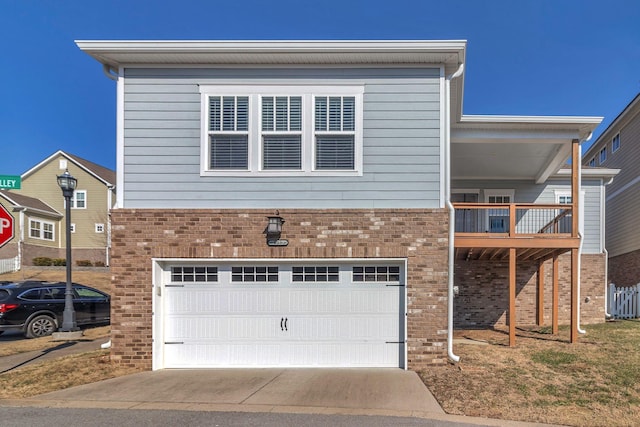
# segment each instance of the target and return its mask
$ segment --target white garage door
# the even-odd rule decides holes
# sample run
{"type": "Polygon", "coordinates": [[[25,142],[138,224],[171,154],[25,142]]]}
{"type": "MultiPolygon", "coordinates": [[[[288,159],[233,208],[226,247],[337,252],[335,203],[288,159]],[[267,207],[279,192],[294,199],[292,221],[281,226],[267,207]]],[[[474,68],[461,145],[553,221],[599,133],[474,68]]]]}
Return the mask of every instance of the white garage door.
{"type": "Polygon", "coordinates": [[[405,353],[404,266],[396,261],[371,264],[344,265],[313,262],[301,264],[272,264],[249,262],[234,264],[169,264],[163,269],[164,286],[156,295],[156,309],[160,309],[162,321],[157,330],[162,345],[154,347],[163,353],[155,360],[157,368],[250,367],[298,366],[349,367],[404,367],[405,353]]]}

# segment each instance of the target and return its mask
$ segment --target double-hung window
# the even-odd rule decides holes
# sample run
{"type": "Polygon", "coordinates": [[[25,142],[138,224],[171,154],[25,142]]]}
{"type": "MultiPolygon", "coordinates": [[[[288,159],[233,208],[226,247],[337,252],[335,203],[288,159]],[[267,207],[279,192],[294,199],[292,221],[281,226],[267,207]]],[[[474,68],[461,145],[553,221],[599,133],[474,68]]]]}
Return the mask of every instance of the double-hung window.
{"type": "Polygon", "coordinates": [[[210,96],[208,100],[208,107],[209,163],[208,167],[213,170],[246,170],[248,166],[248,145],[249,101],[247,96],[210,96]]]}
{"type": "Polygon", "coordinates": [[[319,175],[330,176],[362,175],[363,86],[340,86],[272,85],[251,86],[237,85],[200,85],[202,103],[201,176],[250,176],[259,174],[277,176],[319,175]]]}
{"type": "Polygon", "coordinates": [[[263,96],[261,100],[262,114],[261,120],[262,136],[262,170],[301,170],[302,166],[302,96],[263,96]]]}
{"type": "Polygon", "coordinates": [[[320,170],[343,169],[350,170],[354,168],[354,154],[355,146],[354,142],[355,130],[355,96],[315,96],[315,169],[320,170]]]}
{"type": "Polygon", "coordinates": [[[49,222],[31,219],[29,222],[29,236],[32,238],[53,241],[54,239],[54,224],[49,222]]]}

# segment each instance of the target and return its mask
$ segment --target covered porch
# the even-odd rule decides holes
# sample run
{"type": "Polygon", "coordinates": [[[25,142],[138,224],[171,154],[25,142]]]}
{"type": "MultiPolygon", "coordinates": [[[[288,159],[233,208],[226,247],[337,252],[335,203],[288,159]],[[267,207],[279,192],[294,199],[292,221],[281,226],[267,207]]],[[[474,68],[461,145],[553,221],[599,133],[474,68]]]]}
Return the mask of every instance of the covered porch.
{"type": "Polygon", "coordinates": [[[537,264],[537,282],[536,323],[542,327],[544,317],[545,261],[552,260],[552,330],[555,335],[558,330],[559,271],[558,257],[566,253],[570,254],[570,342],[577,342],[579,329],[579,281],[580,217],[582,213],[580,207],[580,143],[586,139],[599,122],[600,118],[508,117],[471,116],[462,118],[452,130],[452,205],[455,210],[454,251],[456,262],[473,260],[488,263],[497,262],[508,263],[508,304],[506,322],[509,328],[509,346],[515,345],[516,333],[516,273],[521,263],[537,264]],[[464,186],[490,182],[495,186],[508,187],[511,182],[528,182],[542,188],[550,177],[556,175],[562,167],[569,170],[567,194],[559,203],[536,203],[524,196],[486,191],[484,200],[454,196],[471,192],[464,186]]]}

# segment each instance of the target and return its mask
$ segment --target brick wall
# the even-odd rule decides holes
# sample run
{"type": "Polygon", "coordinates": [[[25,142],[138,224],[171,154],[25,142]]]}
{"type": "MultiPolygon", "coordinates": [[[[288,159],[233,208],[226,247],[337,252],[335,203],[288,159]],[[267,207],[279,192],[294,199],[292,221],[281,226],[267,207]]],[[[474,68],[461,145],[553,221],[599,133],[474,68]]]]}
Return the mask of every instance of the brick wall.
{"type": "Polygon", "coordinates": [[[282,210],[278,213],[286,220],[281,238],[290,240],[288,247],[267,247],[263,233],[268,215],[273,215],[274,211],[250,210],[208,210],[204,209],[182,210],[118,209],[112,212],[112,261],[113,285],[111,330],[112,334],[111,360],[151,370],[152,358],[152,258],[406,258],[408,262],[407,289],[407,304],[408,366],[413,369],[446,362],[447,302],[448,212],[440,209],[366,210],[282,210]]]}
{"type": "Polygon", "coordinates": [[[608,283],[614,283],[619,287],[624,287],[633,286],[640,282],[640,250],[636,250],[625,254],[610,258],[609,260],[608,279],[608,283]]]}
{"type": "MultiPolygon", "coordinates": [[[[456,328],[476,328],[506,325],[508,312],[508,262],[470,261],[456,261],[455,283],[459,288],[459,294],[454,301],[454,324],[456,328]]],[[[582,255],[581,268],[581,299],[580,304],[581,324],[599,323],[605,320],[604,300],[605,296],[605,254],[582,255]]],[[[535,325],[537,309],[537,263],[518,262],[516,274],[516,321],[518,325],[525,326],[535,325]]],[[[559,324],[570,324],[570,294],[571,258],[569,253],[559,256],[559,324]]],[[[544,303],[544,325],[550,325],[552,313],[552,260],[544,263],[545,282],[544,303]]]]}

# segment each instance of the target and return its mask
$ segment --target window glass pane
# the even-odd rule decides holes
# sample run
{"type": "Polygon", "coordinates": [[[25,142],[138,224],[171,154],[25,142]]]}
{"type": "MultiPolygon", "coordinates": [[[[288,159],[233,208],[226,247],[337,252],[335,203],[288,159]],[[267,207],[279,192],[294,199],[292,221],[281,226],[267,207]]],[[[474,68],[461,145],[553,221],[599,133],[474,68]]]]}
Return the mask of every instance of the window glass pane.
{"type": "Polygon", "coordinates": [[[327,97],[315,97],[315,131],[327,131],[327,97]]]}
{"type": "Polygon", "coordinates": [[[300,136],[273,136],[264,136],[263,157],[264,155],[263,164],[264,169],[301,169],[301,143],[300,136]]]}
{"type": "Polygon", "coordinates": [[[341,124],[341,97],[329,97],[329,131],[342,131],[341,124]]]}
{"type": "Polygon", "coordinates": [[[211,152],[210,169],[247,169],[248,165],[248,138],[244,135],[216,135],[210,137],[211,143],[211,152]]]}
{"type": "Polygon", "coordinates": [[[290,131],[301,131],[302,127],[302,97],[290,97],[290,131]]]}
{"type": "Polygon", "coordinates": [[[355,131],[355,97],[344,97],[343,100],[343,131],[355,131]]]}
{"type": "Polygon", "coordinates": [[[288,97],[276,97],[276,120],[275,127],[276,131],[288,131],[288,97]]]}
{"type": "Polygon", "coordinates": [[[262,131],[274,131],[274,101],[273,97],[262,97],[262,131]]]}
{"type": "Polygon", "coordinates": [[[248,127],[249,117],[248,119],[249,111],[249,106],[248,97],[237,97],[237,120],[236,131],[247,131],[248,127]]]}
{"type": "Polygon", "coordinates": [[[225,96],[223,99],[223,108],[222,131],[235,131],[235,97],[225,96]]]}
{"type": "Polygon", "coordinates": [[[346,135],[342,136],[330,136],[318,136],[316,140],[316,169],[354,169],[354,140],[353,136],[346,135]]]}
{"type": "Polygon", "coordinates": [[[209,131],[221,131],[221,97],[209,97],[209,131]]]}

